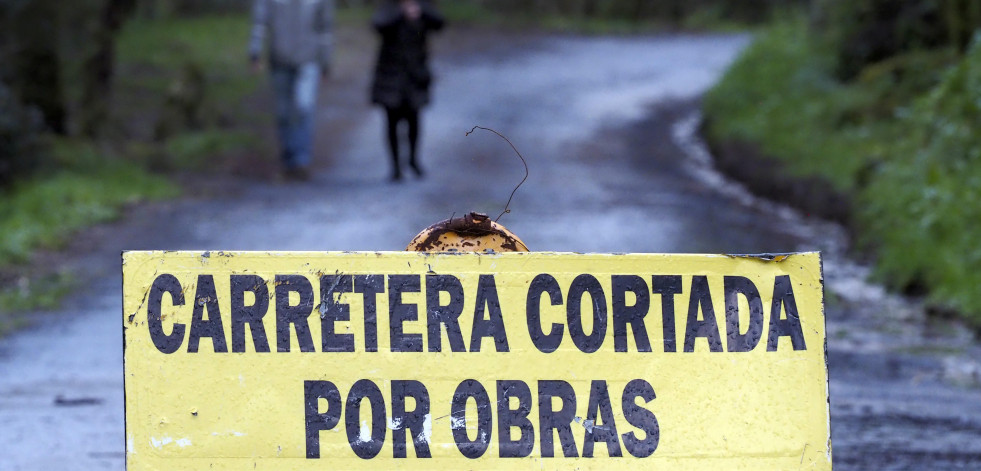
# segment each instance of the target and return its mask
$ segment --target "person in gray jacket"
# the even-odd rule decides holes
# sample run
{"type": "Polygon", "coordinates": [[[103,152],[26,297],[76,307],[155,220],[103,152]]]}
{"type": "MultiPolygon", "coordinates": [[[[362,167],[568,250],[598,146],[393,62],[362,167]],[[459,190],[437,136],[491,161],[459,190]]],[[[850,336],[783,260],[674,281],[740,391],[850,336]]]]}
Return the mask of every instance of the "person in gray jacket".
{"type": "Polygon", "coordinates": [[[253,11],[253,25],[249,49],[249,57],[256,71],[262,68],[262,51],[268,48],[268,60],[276,102],[276,117],[280,143],[280,153],[286,177],[290,179],[308,179],[313,137],[314,116],[320,79],[328,77],[331,58],[334,0],[254,0],[253,11]]]}

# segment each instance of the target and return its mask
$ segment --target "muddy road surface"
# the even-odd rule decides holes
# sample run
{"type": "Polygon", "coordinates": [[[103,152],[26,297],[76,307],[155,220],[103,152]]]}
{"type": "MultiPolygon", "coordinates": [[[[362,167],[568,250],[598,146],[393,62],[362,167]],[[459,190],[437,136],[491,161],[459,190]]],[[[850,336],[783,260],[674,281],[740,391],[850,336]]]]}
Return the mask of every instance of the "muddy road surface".
{"type": "Polygon", "coordinates": [[[0,341],[0,470],[123,470],[124,442],[119,251],[137,249],[310,250],[401,250],[416,233],[433,222],[474,210],[498,215],[524,170],[506,143],[487,131],[464,136],[476,124],[505,132],[528,160],[532,173],[501,220],[534,250],[624,252],[694,252],[747,253],[823,250],[828,301],[832,426],[835,470],[910,470],[981,469],[981,350],[969,332],[948,322],[930,323],[914,301],[891,297],[866,282],[866,270],[843,256],[847,243],[839,227],[806,218],[778,204],[759,200],[715,173],[698,135],[697,100],[748,42],[745,36],[669,36],[630,38],[528,37],[495,35],[459,42],[462,33],[450,33],[437,47],[435,102],[424,114],[422,160],[427,178],[390,185],[380,113],[366,106],[367,60],[340,71],[323,95],[317,172],[311,182],[286,184],[263,179],[194,181],[211,196],[139,208],[125,221],[86,232],[78,245],[86,250],[73,261],[80,288],[57,313],[41,313],[37,326],[0,341]]]}

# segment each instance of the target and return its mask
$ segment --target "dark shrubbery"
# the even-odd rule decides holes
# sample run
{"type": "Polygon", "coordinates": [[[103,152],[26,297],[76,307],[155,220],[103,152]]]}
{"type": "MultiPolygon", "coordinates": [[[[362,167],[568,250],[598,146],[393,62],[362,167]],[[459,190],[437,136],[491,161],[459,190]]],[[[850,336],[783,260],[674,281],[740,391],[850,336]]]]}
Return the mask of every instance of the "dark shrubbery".
{"type": "Polygon", "coordinates": [[[137,0],[138,10],[141,16],[155,18],[171,16],[193,16],[205,14],[228,13],[241,13],[249,10],[252,2],[248,0],[137,0]]]}
{"type": "Polygon", "coordinates": [[[42,148],[42,132],[44,128],[41,115],[36,109],[27,107],[20,103],[7,86],[0,82],[0,188],[7,186],[18,177],[23,176],[29,173],[40,165],[40,152],[42,148]]]}
{"type": "Polygon", "coordinates": [[[981,2],[968,0],[817,0],[815,14],[820,17],[819,33],[833,43],[838,59],[837,73],[842,80],[849,80],[858,76],[866,66],[898,56],[925,49],[949,48],[963,51],[969,43],[974,29],[981,25],[981,2]]]}

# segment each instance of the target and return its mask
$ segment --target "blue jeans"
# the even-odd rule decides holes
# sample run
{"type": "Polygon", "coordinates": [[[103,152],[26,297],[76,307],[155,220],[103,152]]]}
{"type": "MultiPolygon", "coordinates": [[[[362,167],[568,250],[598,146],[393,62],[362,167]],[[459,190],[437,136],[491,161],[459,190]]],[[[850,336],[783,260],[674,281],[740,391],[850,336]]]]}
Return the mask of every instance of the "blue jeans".
{"type": "Polygon", "coordinates": [[[271,73],[276,102],[276,115],[280,144],[280,155],[286,169],[304,168],[309,165],[311,158],[314,119],[320,76],[320,66],[315,63],[307,63],[299,66],[272,65],[271,73]]]}

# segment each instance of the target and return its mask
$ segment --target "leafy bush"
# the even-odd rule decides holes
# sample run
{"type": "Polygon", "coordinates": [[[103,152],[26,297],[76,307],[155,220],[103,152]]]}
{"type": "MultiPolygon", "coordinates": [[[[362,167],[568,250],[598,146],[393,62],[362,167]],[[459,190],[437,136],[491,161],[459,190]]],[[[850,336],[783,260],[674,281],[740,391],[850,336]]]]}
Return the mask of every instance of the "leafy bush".
{"type": "Polygon", "coordinates": [[[836,77],[836,49],[809,33],[803,22],[777,25],[760,36],[705,98],[711,141],[739,140],[756,144],[766,155],[780,160],[793,175],[826,177],[858,202],[853,226],[863,247],[874,253],[879,277],[897,287],[925,287],[933,301],[956,310],[981,326],[981,206],[981,102],[981,35],[963,57],[950,48],[908,51],[864,67],[852,82],[843,82],[836,77]]]}
{"type": "Polygon", "coordinates": [[[855,108],[861,108],[860,97],[853,94],[832,76],[834,58],[808,36],[802,20],[774,25],[748,48],[721,80],[705,97],[705,108],[711,121],[711,131],[715,139],[732,139],[759,144],[764,154],[787,161],[789,170],[798,175],[818,174],[827,178],[843,190],[851,189],[861,163],[855,156],[855,148],[865,142],[857,129],[838,134],[837,128],[855,108]]]}
{"type": "Polygon", "coordinates": [[[921,283],[932,288],[934,300],[974,315],[974,320],[981,324],[981,246],[977,241],[981,233],[981,137],[977,134],[981,121],[981,41],[976,41],[960,63],[949,71],[943,81],[930,93],[918,101],[901,123],[906,136],[895,144],[891,159],[883,163],[863,197],[866,209],[862,219],[867,225],[867,241],[874,241],[880,255],[879,272],[900,284],[921,283]]]}

